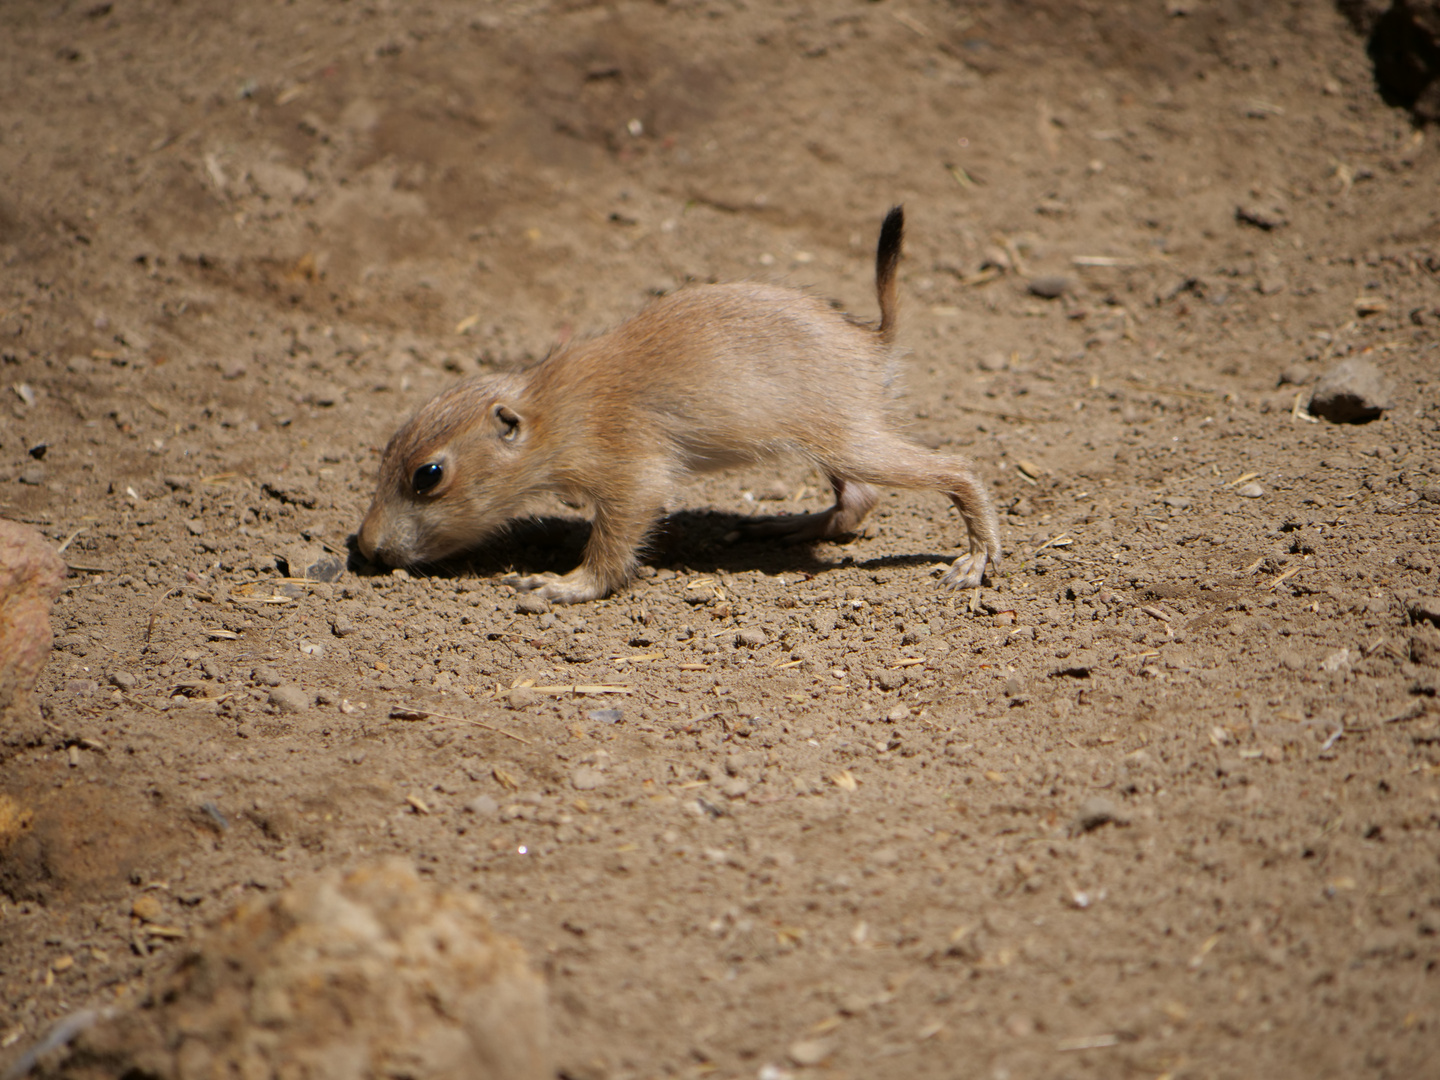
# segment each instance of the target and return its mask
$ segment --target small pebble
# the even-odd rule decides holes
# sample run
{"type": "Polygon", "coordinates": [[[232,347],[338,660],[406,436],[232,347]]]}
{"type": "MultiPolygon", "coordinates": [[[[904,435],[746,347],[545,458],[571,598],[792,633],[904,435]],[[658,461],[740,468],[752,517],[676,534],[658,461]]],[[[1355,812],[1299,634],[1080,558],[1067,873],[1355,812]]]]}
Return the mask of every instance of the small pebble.
{"type": "Polygon", "coordinates": [[[575,789],[581,791],[590,791],[599,788],[604,782],[603,774],[594,768],[580,767],[573,771],[570,777],[570,782],[575,789]]]}
{"type": "Polygon", "coordinates": [[[1093,796],[1082,802],[1074,822],[1075,831],[1088,832],[1109,823],[1120,825],[1126,824],[1127,820],[1112,801],[1100,796],[1093,796]]]}
{"type": "Polygon", "coordinates": [[[185,526],[190,533],[195,536],[200,536],[204,534],[205,528],[204,523],[197,519],[190,519],[185,522],[185,526]]]}
{"type": "Polygon", "coordinates": [[[332,622],[332,629],[335,636],[343,638],[355,633],[358,629],[353,621],[349,618],[343,615],[337,615],[332,622]]]}
{"type": "Polygon", "coordinates": [[[909,718],[910,714],[910,708],[903,704],[896,704],[886,715],[886,720],[892,723],[899,722],[909,718]]]}
{"type": "Polygon", "coordinates": [[[130,673],[121,671],[110,673],[109,680],[110,684],[124,691],[132,690],[137,686],[138,681],[137,677],[130,673]]]}
{"type": "Polygon", "coordinates": [[[464,810],[477,816],[486,817],[494,816],[499,810],[498,802],[491,796],[487,794],[482,794],[470,800],[464,804],[464,810]]]}
{"type": "Polygon", "coordinates": [[[875,680],[876,684],[882,691],[890,691],[898,689],[906,684],[907,676],[904,670],[893,670],[887,669],[877,673],[875,680]]]}
{"type": "Polygon", "coordinates": [[[591,721],[608,724],[617,724],[621,722],[623,714],[621,709],[615,708],[589,710],[586,715],[591,721]]]}
{"type": "Polygon", "coordinates": [[[28,485],[37,486],[44,483],[46,472],[43,466],[37,464],[28,466],[21,471],[18,477],[20,483],[28,485]]]}
{"type": "Polygon", "coordinates": [[[1069,279],[1062,275],[1045,275],[1032,279],[1029,283],[1028,288],[1030,293],[1035,296],[1047,299],[1057,299],[1071,291],[1072,285],[1069,279]]]}
{"type": "Polygon", "coordinates": [[[1251,481],[1238,489],[1237,493],[1240,497],[1249,498],[1259,498],[1265,496],[1265,490],[1258,482],[1251,481]]]}
{"type": "Polygon", "coordinates": [[[1002,352],[994,352],[985,355],[977,361],[977,365],[980,370],[986,372],[1001,372],[1007,370],[1009,366],[1008,356],[1002,352]]]}
{"type": "Polygon", "coordinates": [[[794,1042],[787,1048],[787,1055],[795,1065],[803,1067],[811,1067],[821,1064],[832,1053],[833,1045],[829,1040],[821,1039],[802,1039],[794,1042]]]}
{"type": "Polygon", "coordinates": [[[308,694],[298,686],[292,685],[281,685],[271,690],[269,696],[269,702],[283,712],[301,712],[307,710],[310,706],[310,699],[308,694]]]}
{"type": "Polygon", "coordinates": [[[158,898],[152,893],[146,893],[135,899],[132,904],[131,914],[145,922],[158,922],[164,914],[163,906],[158,898]]]}
{"type": "Polygon", "coordinates": [[[735,638],[736,647],[748,647],[752,648],[763,646],[767,639],[764,631],[758,628],[751,627],[738,631],[735,638]]]}
{"type": "Polygon", "coordinates": [[[269,666],[260,666],[253,669],[252,676],[255,683],[261,686],[274,687],[280,686],[284,680],[278,670],[269,666]]]}
{"type": "Polygon", "coordinates": [[[547,599],[535,592],[529,592],[518,596],[515,605],[515,611],[520,614],[540,615],[549,611],[550,605],[547,599]]]}

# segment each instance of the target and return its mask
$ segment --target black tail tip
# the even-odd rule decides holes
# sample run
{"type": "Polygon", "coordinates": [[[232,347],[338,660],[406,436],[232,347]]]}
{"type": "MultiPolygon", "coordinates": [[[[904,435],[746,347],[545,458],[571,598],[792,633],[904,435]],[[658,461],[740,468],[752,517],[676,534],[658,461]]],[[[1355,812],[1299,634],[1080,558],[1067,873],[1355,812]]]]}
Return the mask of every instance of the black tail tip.
{"type": "Polygon", "coordinates": [[[886,215],[882,224],[880,246],[884,247],[897,246],[899,241],[903,234],[904,220],[904,206],[897,204],[890,209],[886,215]]]}

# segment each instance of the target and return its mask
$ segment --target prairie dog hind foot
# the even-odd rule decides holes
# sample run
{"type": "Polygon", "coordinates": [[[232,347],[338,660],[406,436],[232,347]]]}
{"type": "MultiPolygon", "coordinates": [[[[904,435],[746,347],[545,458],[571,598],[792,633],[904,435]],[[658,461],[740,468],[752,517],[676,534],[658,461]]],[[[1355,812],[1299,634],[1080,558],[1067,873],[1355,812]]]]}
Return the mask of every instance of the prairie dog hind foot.
{"type": "Polygon", "coordinates": [[[560,575],[550,572],[531,575],[507,575],[502,578],[502,583],[511,586],[519,592],[533,592],[554,603],[567,604],[579,603],[602,598],[610,592],[609,588],[595,579],[582,567],[565,575],[560,575]]]}

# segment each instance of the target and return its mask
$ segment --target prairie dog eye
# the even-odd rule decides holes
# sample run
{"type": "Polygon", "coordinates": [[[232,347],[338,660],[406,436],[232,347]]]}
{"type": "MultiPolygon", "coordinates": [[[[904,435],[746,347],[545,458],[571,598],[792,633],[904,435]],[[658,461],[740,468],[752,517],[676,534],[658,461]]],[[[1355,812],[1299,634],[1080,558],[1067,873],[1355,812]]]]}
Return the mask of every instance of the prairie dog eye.
{"type": "Polygon", "coordinates": [[[423,495],[429,492],[439,484],[444,474],[443,466],[438,463],[432,462],[419,466],[414,473],[411,480],[413,491],[418,495],[423,495]]]}

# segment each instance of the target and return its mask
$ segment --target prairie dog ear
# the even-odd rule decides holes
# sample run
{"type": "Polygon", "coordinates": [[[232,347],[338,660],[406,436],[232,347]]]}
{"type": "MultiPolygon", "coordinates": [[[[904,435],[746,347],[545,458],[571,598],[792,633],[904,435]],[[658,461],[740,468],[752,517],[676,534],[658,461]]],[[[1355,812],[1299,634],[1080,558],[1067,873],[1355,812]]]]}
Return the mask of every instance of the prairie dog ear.
{"type": "Polygon", "coordinates": [[[492,414],[496,425],[497,433],[502,440],[509,442],[514,442],[520,433],[522,421],[520,416],[507,405],[503,403],[497,403],[494,407],[492,414]]]}

